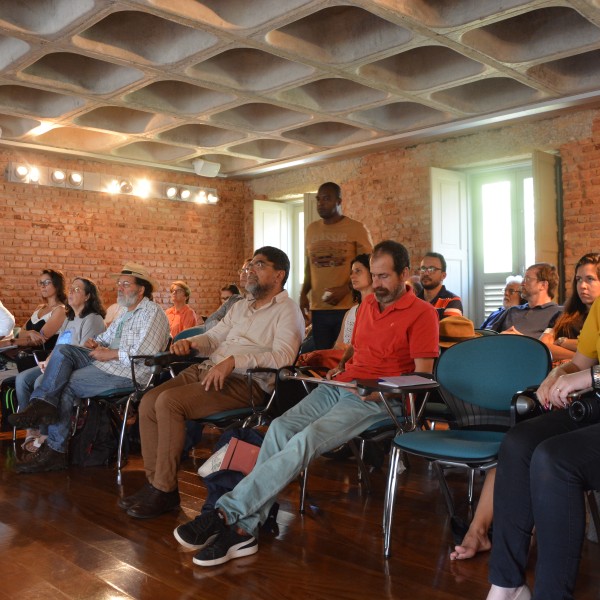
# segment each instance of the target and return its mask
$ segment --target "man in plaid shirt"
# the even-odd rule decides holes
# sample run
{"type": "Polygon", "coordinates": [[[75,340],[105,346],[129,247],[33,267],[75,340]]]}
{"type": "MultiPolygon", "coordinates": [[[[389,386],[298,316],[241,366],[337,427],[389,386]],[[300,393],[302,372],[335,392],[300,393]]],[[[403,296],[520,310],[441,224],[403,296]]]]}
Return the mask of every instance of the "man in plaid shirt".
{"type": "MultiPolygon", "coordinates": [[[[40,425],[48,425],[48,438],[35,454],[17,463],[16,470],[22,473],[43,472],[67,468],[66,453],[74,398],[92,397],[109,390],[125,392],[132,387],[130,356],[141,354],[153,354],[166,348],[169,337],[169,324],[164,312],[152,299],[155,283],[143,266],[132,263],[125,265],[120,273],[112,275],[117,278],[119,313],[106,332],[86,341],[82,347],[65,344],[56,347],[47,363],[41,385],[33,391],[30,404],[22,411],[10,416],[11,425],[21,428],[34,428],[40,425]]],[[[150,377],[150,370],[142,364],[136,366],[136,378],[150,377]]]]}

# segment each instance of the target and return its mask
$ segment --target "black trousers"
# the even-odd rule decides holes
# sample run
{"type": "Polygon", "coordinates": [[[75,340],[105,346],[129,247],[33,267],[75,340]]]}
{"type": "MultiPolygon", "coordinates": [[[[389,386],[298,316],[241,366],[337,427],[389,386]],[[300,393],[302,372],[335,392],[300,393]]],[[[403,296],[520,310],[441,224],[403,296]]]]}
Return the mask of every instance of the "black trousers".
{"type": "Polygon", "coordinates": [[[525,571],[532,530],[535,524],[538,546],[534,596],[536,600],[572,599],[576,580],[585,529],[585,509],[584,490],[600,488],[600,424],[586,425],[573,422],[565,409],[554,411],[519,424],[507,434],[501,447],[495,483],[494,502],[494,533],[489,575],[490,583],[503,587],[518,587],[525,583],[525,571]]]}

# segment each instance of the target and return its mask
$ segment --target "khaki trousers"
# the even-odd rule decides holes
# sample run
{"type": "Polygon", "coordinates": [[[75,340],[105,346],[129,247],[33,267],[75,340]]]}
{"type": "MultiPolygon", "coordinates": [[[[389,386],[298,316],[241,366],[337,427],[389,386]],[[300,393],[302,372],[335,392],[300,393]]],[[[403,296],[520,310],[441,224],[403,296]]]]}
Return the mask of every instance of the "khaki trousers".
{"type": "MultiPolygon", "coordinates": [[[[182,371],[179,375],[145,394],[142,399],[139,412],[139,422],[144,466],[148,480],[157,489],[167,492],[177,489],[177,473],[185,441],[185,421],[205,417],[222,411],[250,406],[251,402],[246,378],[235,374],[230,375],[226,380],[222,391],[206,390],[201,382],[207,370],[204,365],[194,365],[182,371]]],[[[263,399],[264,391],[253,381],[253,397],[263,399]]]]}

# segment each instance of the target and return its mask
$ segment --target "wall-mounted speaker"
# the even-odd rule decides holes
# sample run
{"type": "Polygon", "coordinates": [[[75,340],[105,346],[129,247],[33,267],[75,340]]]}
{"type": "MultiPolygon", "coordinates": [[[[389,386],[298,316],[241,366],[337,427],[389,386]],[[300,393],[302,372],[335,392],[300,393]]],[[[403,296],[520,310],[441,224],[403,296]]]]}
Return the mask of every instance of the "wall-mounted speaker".
{"type": "Polygon", "coordinates": [[[197,175],[208,177],[215,177],[218,175],[220,168],[220,163],[212,162],[202,159],[198,158],[193,160],[192,163],[194,170],[197,175]]]}

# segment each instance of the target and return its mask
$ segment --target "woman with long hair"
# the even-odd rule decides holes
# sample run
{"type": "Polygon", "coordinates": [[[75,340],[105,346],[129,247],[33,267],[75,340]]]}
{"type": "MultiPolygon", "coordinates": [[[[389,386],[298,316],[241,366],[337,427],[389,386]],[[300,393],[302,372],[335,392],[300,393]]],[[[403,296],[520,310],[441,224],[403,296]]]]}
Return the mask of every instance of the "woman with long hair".
{"type": "Polygon", "coordinates": [[[44,269],[37,282],[42,300],[16,338],[0,343],[0,346],[15,345],[20,347],[35,346],[42,346],[47,350],[52,349],[58,337],[57,333],[65,318],[65,306],[67,299],[65,292],[65,278],[61,271],[50,269],[44,269]]]}
{"type": "Polygon", "coordinates": [[[540,339],[548,346],[555,364],[561,361],[569,360],[575,355],[579,335],[585,320],[594,301],[600,294],[600,253],[589,253],[581,257],[575,266],[571,295],[565,303],[563,312],[552,328],[546,330],[540,339]]]}
{"type": "MultiPolygon", "coordinates": [[[[68,307],[66,316],[58,332],[56,345],[64,344],[81,345],[88,339],[96,336],[105,330],[104,320],[105,312],[98,290],[94,282],[87,278],[79,277],[74,279],[68,292],[68,307]]],[[[15,386],[19,407],[22,411],[29,403],[31,394],[33,390],[41,380],[47,359],[34,367],[17,374],[15,386]]],[[[25,441],[22,446],[27,452],[36,452],[47,436],[39,430],[27,430],[25,441]]]]}

